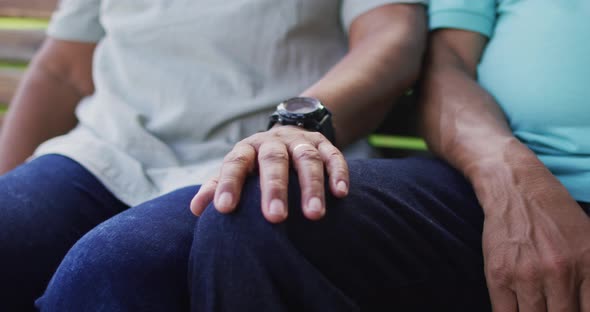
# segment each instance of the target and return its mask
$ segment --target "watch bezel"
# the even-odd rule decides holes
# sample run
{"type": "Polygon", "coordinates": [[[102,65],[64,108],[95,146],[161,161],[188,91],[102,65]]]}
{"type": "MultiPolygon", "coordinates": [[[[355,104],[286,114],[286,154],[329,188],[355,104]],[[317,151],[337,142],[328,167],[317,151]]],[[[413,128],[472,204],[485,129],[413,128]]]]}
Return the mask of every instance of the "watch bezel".
{"type": "Polygon", "coordinates": [[[320,100],[315,98],[307,97],[295,97],[282,102],[277,106],[276,111],[279,115],[279,116],[289,120],[302,121],[314,120],[319,122],[324,116],[327,110],[320,100]],[[313,111],[306,113],[298,113],[289,111],[287,108],[288,105],[294,102],[302,102],[309,103],[315,105],[315,109],[313,111]]]}

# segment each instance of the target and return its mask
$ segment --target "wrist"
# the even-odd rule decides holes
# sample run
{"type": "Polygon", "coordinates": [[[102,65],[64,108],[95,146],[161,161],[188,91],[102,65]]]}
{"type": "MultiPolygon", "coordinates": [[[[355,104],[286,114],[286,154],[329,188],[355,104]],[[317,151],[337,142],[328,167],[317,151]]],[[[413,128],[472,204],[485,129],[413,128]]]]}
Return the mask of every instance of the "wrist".
{"type": "Polygon", "coordinates": [[[561,182],[536,157],[530,158],[528,163],[525,156],[519,160],[502,164],[488,166],[480,171],[471,181],[475,192],[486,217],[504,217],[511,215],[525,216],[531,213],[542,213],[553,212],[562,213],[566,211],[571,211],[570,208],[579,208],[575,200],[561,182]]]}
{"type": "Polygon", "coordinates": [[[270,116],[268,129],[276,127],[279,124],[285,126],[289,125],[298,127],[305,130],[318,132],[324,135],[330,142],[335,143],[335,138],[332,120],[332,114],[322,103],[319,99],[312,97],[296,97],[287,100],[279,104],[276,111],[270,116]]]}
{"type": "Polygon", "coordinates": [[[529,148],[514,137],[504,138],[500,140],[490,141],[489,146],[494,146],[484,151],[486,153],[481,153],[470,158],[464,157],[464,163],[461,168],[465,176],[473,183],[484,180],[494,179],[499,173],[508,171],[520,174],[526,174],[529,170],[536,171],[540,169],[546,170],[543,163],[538,158],[529,148]]]}
{"type": "Polygon", "coordinates": [[[482,157],[467,168],[464,172],[470,181],[486,215],[499,206],[507,206],[509,202],[526,200],[526,198],[536,198],[538,194],[563,188],[559,182],[531,150],[519,141],[515,139],[507,141],[497,153],[482,157]]]}

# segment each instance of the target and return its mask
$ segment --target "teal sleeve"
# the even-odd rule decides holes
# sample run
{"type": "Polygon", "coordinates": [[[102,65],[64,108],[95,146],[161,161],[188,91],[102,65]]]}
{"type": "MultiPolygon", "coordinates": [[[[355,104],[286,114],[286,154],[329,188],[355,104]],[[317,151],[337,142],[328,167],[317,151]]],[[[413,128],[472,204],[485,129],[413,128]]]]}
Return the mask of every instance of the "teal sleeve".
{"type": "Polygon", "coordinates": [[[61,0],[59,4],[58,9],[54,12],[47,30],[48,36],[59,39],[71,41],[88,42],[97,42],[103,37],[105,33],[100,21],[100,6],[101,0],[61,0]]]}
{"type": "Polygon", "coordinates": [[[431,0],[429,10],[429,24],[431,30],[443,28],[451,28],[477,32],[482,34],[488,37],[492,36],[496,20],[496,0],[431,0]]]}
{"type": "Polygon", "coordinates": [[[367,12],[382,5],[395,3],[399,3],[422,4],[427,5],[429,0],[343,0],[341,14],[342,22],[347,32],[348,32],[353,21],[362,14],[367,12]]]}

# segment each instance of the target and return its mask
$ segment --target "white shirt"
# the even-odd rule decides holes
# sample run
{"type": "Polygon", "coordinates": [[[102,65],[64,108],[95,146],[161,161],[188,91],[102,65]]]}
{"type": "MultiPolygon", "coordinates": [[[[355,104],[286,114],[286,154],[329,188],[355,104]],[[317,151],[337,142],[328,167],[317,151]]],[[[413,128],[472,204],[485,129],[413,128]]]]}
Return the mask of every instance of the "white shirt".
{"type": "Polygon", "coordinates": [[[353,20],[364,12],[384,4],[397,2],[424,3],[420,0],[136,0],[62,0],[50,23],[48,35],[57,39],[86,42],[98,42],[93,61],[94,94],[83,99],[77,108],[78,126],[68,134],[48,141],[38,148],[35,155],[61,154],[78,162],[91,172],[118,198],[129,205],[136,205],[184,186],[202,183],[217,173],[224,155],[240,140],[258,131],[266,130],[268,116],[279,102],[299,94],[317,81],[347,53],[347,29],[353,20]]]}

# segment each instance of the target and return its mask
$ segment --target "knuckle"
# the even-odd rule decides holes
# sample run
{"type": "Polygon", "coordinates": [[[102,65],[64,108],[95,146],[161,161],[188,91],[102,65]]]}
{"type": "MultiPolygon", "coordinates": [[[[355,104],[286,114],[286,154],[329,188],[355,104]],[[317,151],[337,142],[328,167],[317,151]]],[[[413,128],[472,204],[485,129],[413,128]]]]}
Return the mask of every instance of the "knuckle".
{"type": "Polygon", "coordinates": [[[328,159],[331,161],[339,161],[343,159],[343,156],[339,150],[335,149],[334,149],[330,151],[328,155],[328,159]]]}
{"type": "Polygon", "coordinates": [[[494,261],[487,265],[486,271],[487,279],[492,283],[498,286],[508,286],[512,281],[514,276],[514,272],[506,266],[503,262],[499,261],[494,261]]]}
{"type": "Polygon", "coordinates": [[[219,182],[219,181],[216,177],[215,179],[211,179],[206,182],[206,183],[200,188],[205,190],[208,189],[214,189],[218,186],[219,182]]]}
{"type": "Polygon", "coordinates": [[[328,162],[333,166],[331,167],[335,167],[335,172],[339,174],[344,174],[348,172],[348,166],[342,156],[338,154],[334,155],[330,155],[328,159],[328,162]]]}
{"type": "Polygon", "coordinates": [[[338,168],[334,170],[331,172],[331,176],[333,177],[344,178],[346,179],[348,176],[348,172],[346,169],[342,168],[338,168]]]}
{"type": "Polygon", "coordinates": [[[534,283],[540,280],[542,276],[542,270],[536,265],[532,263],[528,263],[521,265],[521,267],[517,270],[516,275],[516,279],[521,282],[524,283],[534,283]]]}
{"type": "Polygon", "coordinates": [[[289,156],[287,152],[285,151],[269,151],[260,154],[259,159],[262,162],[281,163],[286,162],[289,160],[289,156]]]}
{"type": "Polygon", "coordinates": [[[260,132],[252,135],[252,136],[241,141],[239,144],[250,144],[251,142],[253,143],[261,141],[264,137],[268,136],[269,133],[264,132],[260,132]]]}
{"type": "Polygon", "coordinates": [[[328,161],[335,162],[342,162],[344,158],[344,157],[340,150],[333,146],[328,147],[324,144],[320,144],[319,148],[328,161]]]}
{"type": "Polygon", "coordinates": [[[306,142],[309,140],[305,138],[305,133],[302,132],[306,130],[290,130],[290,132],[288,131],[284,132],[281,136],[281,138],[284,142],[292,144],[295,142],[306,142]]]}
{"type": "Polygon", "coordinates": [[[312,177],[309,182],[306,186],[303,191],[304,195],[309,196],[318,196],[323,195],[323,192],[322,192],[324,184],[322,179],[318,177],[312,177]]]}
{"type": "Polygon", "coordinates": [[[234,185],[236,185],[238,182],[238,178],[234,176],[225,176],[217,182],[217,187],[221,189],[232,189],[234,185]]]}
{"type": "Polygon", "coordinates": [[[310,132],[306,135],[314,142],[321,142],[327,140],[325,136],[322,134],[318,132],[310,132]]]}
{"type": "Polygon", "coordinates": [[[513,266],[508,265],[509,261],[508,261],[506,256],[498,256],[494,257],[491,257],[487,259],[485,268],[486,272],[486,276],[489,282],[493,284],[498,286],[505,287],[509,286],[514,280],[515,271],[513,266]]]}
{"type": "Polygon", "coordinates": [[[560,279],[566,278],[572,271],[574,266],[573,263],[564,257],[555,257],[548,261],[543,264],[543,273],[549,276],[560,279]]]}
{"type": "Polygon", "coordinates": [[[331,161],[336,161],[340,162],[344,160],[344,156],[340,150],[336,147],[330,143],[322,143],[318,145],[319,150],[324,154],[327,159],[331,161]]]}
{"type": "Polygon", "coordinates": [[[235,153],[231,153],[225,156],[224,161],[224,165],[230,165],[245,166],[249,163],[250,159],[248,156],[243,153],[237,152],[235,153]]]}
{"type": "Polygon", "coordinates": [[[255,136],[251,136],[251,137],[246,138],[236,143],[233,149],[234,153],[235,151],[244,150],[250,150],[254,149],[254,141],[255,136]]]}
{"type": "Polygon", "coordinates": [[[264,183],[267,188],[272,192],[286,192],[287,190],[287,186],[284,180],[277,176],[275,177],[271,177],[264,183]]]}
{"type": "Polygon", "coordinates": [[[282,126],[275,129],[277,130],[273,132],[273,136],[282,138],[289,137],[297,137],[301,136],[299,128],[295,128],[287,126],[282,126]]]}
{"type": "Polygon", "coordinates": [[[285,134],[289,134],[289,133],[291,129],[288,127],[278,127],[274,134],[278,136],[284,136],[285,134]]]}
{"type": "Polygon", "coordinates": [[[237,144],[238,146],[243,145],[247,145],[255,148],[259,147],[262,143],[268,141],[270,137],[271,140],[277,136],[275,132],[269,131],[265,131],[267,132],[260,132],[256,133],[245,139],[244,139],[237,144]]]}
{"type": "Polygon", "coordinates": [[[322,175],[316,174],[310,174],[305,180],[306,187],[307,185],[309,189],[317,190],[321,189],[324,185],[324,179],[322,175]]]}
{"type": "Polygon", "coordinates": [[[321,156],[319,152],[315,149],[310,148],[308,149],[302,149],[298,151],[296,155],[294,155],[295,159],[301,161],[322,161],[321,156]]]}
{"type": "Polygon", "coordinates": [[[276,129],[272,129],[276,131],[270,131],[272,132],[268,133],[274,139],[279,139],[285,136],[285,131],[284,127],[280,127],[276,129]]]}

